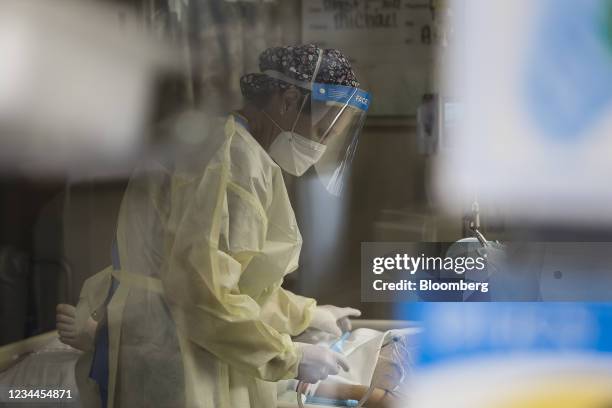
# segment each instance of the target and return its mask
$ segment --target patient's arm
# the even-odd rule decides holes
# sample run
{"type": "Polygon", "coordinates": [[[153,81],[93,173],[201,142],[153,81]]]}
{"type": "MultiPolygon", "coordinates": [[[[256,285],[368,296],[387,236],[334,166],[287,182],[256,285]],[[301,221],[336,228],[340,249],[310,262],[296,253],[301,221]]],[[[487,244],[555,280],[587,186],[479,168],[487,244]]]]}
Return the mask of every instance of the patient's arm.
{"type": "MultiPolygon", "coordinates": [[[[360,400],[366,393],[369,387],[361,385],[352,385],[340,383],[335,383],[327,381],[320,384],[315,394],[320,397],[344,400],[350,399],[355,400],[360,400]]],[[[377,388],[368,399],[365,405],[368,408],[405,408],[405,401],[404,403],[393,394],[377,388]]]]}

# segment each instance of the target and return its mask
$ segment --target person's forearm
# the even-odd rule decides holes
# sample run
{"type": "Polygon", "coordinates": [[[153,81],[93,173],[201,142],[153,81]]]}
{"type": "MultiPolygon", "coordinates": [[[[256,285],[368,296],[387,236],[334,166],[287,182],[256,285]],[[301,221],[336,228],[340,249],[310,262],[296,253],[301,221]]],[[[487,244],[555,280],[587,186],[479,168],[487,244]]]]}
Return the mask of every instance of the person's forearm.
{"type": "Polygon", "coordinates": [[[271,295],[262,306],[261,315],[262,320],[269,324],[281,333],[286,333],[292,336],[296,336],[304,332],[311,322],[313,313],[316,306],[316,300],[297,295],[279,286],[271,287],[271,295]]]}
{"type": "MultiPolygon", "coordinates": [[[[328,382],[324,382],[319,385],[315,395],[326,398],[344,400],[355,400],[359,401],[366,393],[369,387],[361,385],[354,385],[328,382]]],[[[384,390],[376,388],[366,402],[365,407],[370,408],[397,408],[398,406],[390,394],[384,390]]]]}

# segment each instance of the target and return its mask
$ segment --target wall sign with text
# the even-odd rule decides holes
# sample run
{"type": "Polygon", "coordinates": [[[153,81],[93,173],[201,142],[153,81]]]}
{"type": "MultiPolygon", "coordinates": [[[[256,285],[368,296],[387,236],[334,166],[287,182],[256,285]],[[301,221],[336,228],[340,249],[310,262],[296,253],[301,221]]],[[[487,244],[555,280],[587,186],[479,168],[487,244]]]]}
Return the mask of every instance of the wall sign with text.
{"type": "Polygon", "coordinates": [[[437,41],[436,1],[430,0],[302,0],[302,39],[304,43],[314,42],[327,48],[338,48],[349,56],[363,88],[371,92],[373,100],[369,114],[389,116],[414,116],[424,94],[431,92],[434,78],[434,59],[437,41]]]}

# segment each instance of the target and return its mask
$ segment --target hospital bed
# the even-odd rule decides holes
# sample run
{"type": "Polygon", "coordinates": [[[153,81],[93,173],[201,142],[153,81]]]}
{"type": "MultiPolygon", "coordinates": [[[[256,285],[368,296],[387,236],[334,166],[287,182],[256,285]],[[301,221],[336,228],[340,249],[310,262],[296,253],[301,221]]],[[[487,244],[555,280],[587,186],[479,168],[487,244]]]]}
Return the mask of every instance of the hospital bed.
{"type": "Polygon", "coordinates": [[[17,405],[30,408],[45,407],[78,408],[80,406],[74,373],[74,366],[81,352],[59,342],[57,331],[52,331],[41,335],[31,337],[25,340],[0,347],[0,407],[17,405]],[[69,390],[71,398],[51,401],[41,399],[35,403],[17,403],[7,400],[7,393],[8,389],[27,390],[47,390],[58,389],[69,390]]]}
{"type": "MultiPolygon", "coordinates": [[[[36,388],[56,388],[71,389],[73,396],[72,400],[63,402],[57,406],[75,408],[80,406],[76,384],[74,377],[74,367],[81,352],[59,342],[57,332],[53,331],[41,335],[32,337],[25,340],[0,347],[0,387],[21,386],[36,388]]],[[[353,329],[366,328],[381,331],[416,327],[415,323],[410,321],[357,319],[353,321],[353,329]]],[[[279,402],[277,408],[297,408],[297,403],[279,402]]],[[[323,408],[325,405],[315,405],[305,404],[305,408],[323,408]]],[[[49,406],[49,402],[43,402],[40,406],[49,406]]],[[[0,406],[4,405],[0,399],[0,406]]],[[[39,405],[27,405],[33,407],[39,405]]]]}

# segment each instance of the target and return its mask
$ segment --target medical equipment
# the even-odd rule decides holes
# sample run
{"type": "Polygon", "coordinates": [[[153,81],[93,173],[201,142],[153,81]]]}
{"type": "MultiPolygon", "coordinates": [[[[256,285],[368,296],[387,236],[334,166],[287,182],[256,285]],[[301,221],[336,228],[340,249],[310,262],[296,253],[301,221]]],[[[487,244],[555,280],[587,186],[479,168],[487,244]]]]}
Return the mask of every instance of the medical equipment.
{"type": "MultiPolygon", "coordinates": [[[[315,392],[312,386],[311,388],[311,384],[304,383],[303,381],[299,381],[297,385],[297,398],[298,404],[300,408],[304,408],[301,389],[304,389],[305,398],[307,402],[312,402],[313,395],[310,395],[315,392]]],[[[350,336],[351,332],[346,332],[328,348],[338,353],[342,354],[343,345],[346,339],[350,336]]],[[[315,387],[316,390],[316,384],[315,387]]]]}
{"type": "Polygon", "coordinates": [[[355,400],[341,400],[325,398],[321,397],[312,396],[307,399],[306,403],[317,405],[321,405],[339,407],[358,407],[359,401],[355,400]]]}
{"type": "Polygon", "coordinates": [[[439,142],[439,101],[437,96],[433,94],[427,94],[423,96],[421,105],[417,109],[417,144],[418,150],[421,155],[429,156],[437,153],[439,142]]]}
{"type": "Polygon", "coordinates": [[[347,331],[334,343],[330,346],[330,349],[339,353],[341,353],[343,348],[344,343],[351,333],[347,331]]]}
{"type": "Polygon", "coordinates": [[[469,228],[473,234],[484,248],[490,245],[480,230],[480,210],[478,201],[475,199],[472,204],[471,213],[471,218],[469,221],[469,228]]]}
{"type": "MultiPolygon", "coordinates": [[[[407,334],[400,331],[389,331],[382,337],[382,343],[376,346],[378,353],[374,370],[369,382],[369,386],[366,392],[355,405],[347,405],[353,403],[348,400],[339,400],[342,406],[363,407],[372,396],[375,390],[383,390],[387,393],[392,393],[404,399],[402,387],[409,374],[409,368],[412,364],[412,356],[409,349],[407,334]]],[[[304,408],[304,402],[313,403],[318,397],[313,395],[316,391],[318,384],[313,387],[298,384],[297,395],[298,407],[304,408]]],[[[350,345],[345,347],[352,335],[347,332],[329,346],[334,350],[348,355],[356,350],[350,345]]]]}
{"type": "Polygon", "coordinates": [[[328,376],[339,374],[341,370],[349,371],[349,366],[348,362],[341,353],[334,352],[330,349],[318,345],[295,342],[294,344],[297,350],[297,354],[301,356],[297,372],[295,379],[299,380],[300,384],[309,384],[316,383],[327,378],[328,376]]]}

